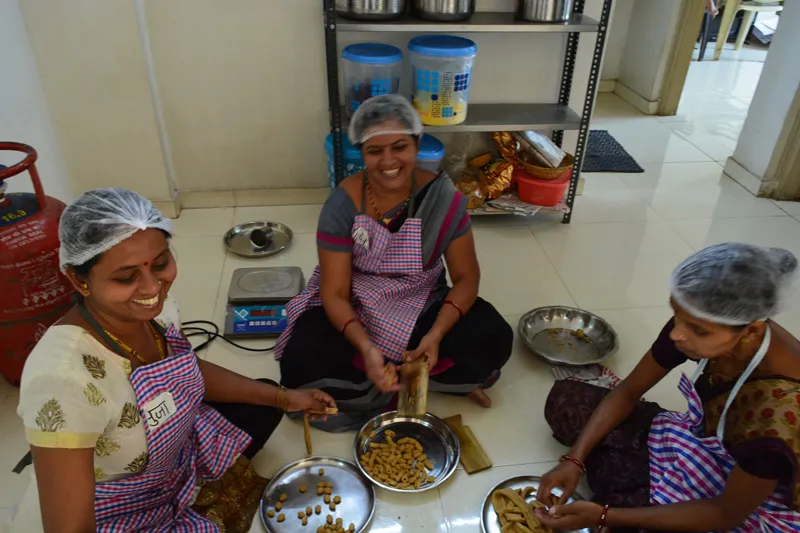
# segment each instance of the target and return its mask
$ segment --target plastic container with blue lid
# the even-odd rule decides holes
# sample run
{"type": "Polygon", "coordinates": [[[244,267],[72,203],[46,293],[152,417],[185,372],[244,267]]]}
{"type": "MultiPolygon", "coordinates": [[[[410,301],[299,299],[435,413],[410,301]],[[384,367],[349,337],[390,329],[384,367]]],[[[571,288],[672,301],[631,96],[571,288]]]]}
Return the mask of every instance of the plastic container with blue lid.
{"type": "MultiPolygon", "coordinates": [[[[340,133],[340,137],[342,141],[343,147],[345,177],[353,174],[365,168],[360,150],[349,142],[346,134],[340,133]]],[[[334,158],[333,134],[328,134],[325,139],[324,146],[327,156],[329,180],[329,185],[332,190],[337,187],[335,171],[334,158]]]]}
{"type": "Polygon", "coordinates": [[[409,42],[410,60],[412,68],[412,103],[420,114],[423,124],[434,126],[454,125],[462,122],[466,119],[472,70],[477,51],[477,45],[471,40],[460,37],[440,35],[425,35],[413,39],[409,42]]]}
{"type": "Polygon", "coordinates": [[[347,46],[343,51],[342,55],[344,67],[345,107],[347,116],[351,117],[360,104],[370,97],[385,94],[394,94],[398,92],[403,56],[402,51],[394,46],[378,43],[360,43],[347,46]]]}
{"type": "MultiPolygon", "coordinates": [[[[445,148],[442,142],[432,135],[424,134],[421,140],[416,162],[417,167],[435,172],[439,170],[441,162],[445,155],[445,148]]],[[[345,177],[357,173],[365,168],[362,155],[359,149],[351,144],[345,134],[339,134],[343,144],[345,177]]],[[[325,139],[324,146],[327,156],[330,189],[335,189],[337,185],[335,173],[334,160],[333,134],[328,134],[325,139]]]]}
{"type": "Polygon", "coordinates": [[[445,155],[445,149],[444,145],[440,140],[433,136],[428,134],[424,134],[421,140],[417,158],[417,167],[433,172],[437,172],[445,155]]]}

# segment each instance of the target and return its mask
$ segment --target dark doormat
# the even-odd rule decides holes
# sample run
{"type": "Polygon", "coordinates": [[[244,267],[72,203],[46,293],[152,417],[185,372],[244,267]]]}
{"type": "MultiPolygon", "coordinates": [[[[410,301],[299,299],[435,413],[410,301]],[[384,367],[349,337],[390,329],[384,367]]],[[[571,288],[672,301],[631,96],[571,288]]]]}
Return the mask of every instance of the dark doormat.
{"type": "Polygon", "coordinates": [[[588,144],[581,172],[606,172],[629,173],[643,173],[644,171],[623,147],[605,130],[590,130],[588,144]]]}

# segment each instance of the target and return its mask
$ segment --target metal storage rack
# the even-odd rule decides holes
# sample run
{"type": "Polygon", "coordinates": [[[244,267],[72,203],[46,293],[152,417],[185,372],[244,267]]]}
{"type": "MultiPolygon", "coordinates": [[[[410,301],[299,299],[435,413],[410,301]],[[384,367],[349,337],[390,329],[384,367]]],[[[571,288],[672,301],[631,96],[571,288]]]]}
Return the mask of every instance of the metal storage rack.
{"type": "Polygon", "coordinates": [[[490,104],[470,102],[466,121],[457,125],[424,128],[430,132],[485,132],[553,129],[552,139],[561,146],[564,130],[578,130],[578,138],[574,156],[574,169],[565,202],[569,209],[563,216],[564,224],[570,221],[589,131],[589,121],[595,98],[607,28],[613,0],[605,0],[599,22],[583,14],[585,0],[574,0],[572,16],[566,23],[533,23],[516,21],[512,12],[477,12],[466,22],[432,22],[415,19],[408,15],[398,21],[388,22],[362,22],[343,19],[336,14],[335,0],[324,0],[324,12],[327,76],[331,132],[333,136],[334,167],[337,184],[345,178],[343,146],[339,133],[344,132],[343,111],[339,91],[339,62],[337,44],[337,31],[370,32],[444,33],[569,33],[564,56],[558,102],[551,104],[490,104]],[[569,108],[576,58],[580,37],[583,32],[597,34],[583,108],[580,115],[569,108]]]}

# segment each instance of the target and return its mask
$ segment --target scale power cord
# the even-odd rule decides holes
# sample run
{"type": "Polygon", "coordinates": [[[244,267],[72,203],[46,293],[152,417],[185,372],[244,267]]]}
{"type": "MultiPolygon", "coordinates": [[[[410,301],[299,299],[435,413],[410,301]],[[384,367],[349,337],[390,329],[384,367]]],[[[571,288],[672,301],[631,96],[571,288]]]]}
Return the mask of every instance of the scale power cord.
{"type": "Polygon", "coordinates": [[[194,352],[199,352],[207,347],[212,342],[217,339],[220,339],[239,349],[249,352],[258,353],[264,353],[274,351],[275,345],[265,348],[252,348],[244,346],[235,342],[220,332],[220,328],[214,322],[203,320],[195,320],[182,323],[181,330],[187,339],[191,339],[192,337],[205,336],[207,339],[194,348],[194,352]]]}

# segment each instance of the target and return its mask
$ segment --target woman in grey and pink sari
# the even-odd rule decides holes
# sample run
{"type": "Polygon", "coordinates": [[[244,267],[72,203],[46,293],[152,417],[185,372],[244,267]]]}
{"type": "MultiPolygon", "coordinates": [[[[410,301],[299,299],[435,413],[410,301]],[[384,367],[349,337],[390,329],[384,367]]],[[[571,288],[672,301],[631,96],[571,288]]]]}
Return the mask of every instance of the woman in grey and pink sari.
{"type": "Polygon", "coordinates": [[[344,180],[328,199],[320,215],[317,236],[319,264],[305,291],[288,305],[289,327],[278,343],[275,356],[280,360],[282,385],[291,388],[321,388],[336,399],[340,415],[317,423],[320,428],[336,432],[356,428],[378,413],[392,407],[398,387],[398,365],[427,355],[431,376],[429,390],[466,396],[486,408],[492,404],[485,391],[495,383],[510,355],[514,331],[490,304],[478,297],[480,274],[466,200],[444,172],[434,173],[414,167],[423,126],[416,111],[406,99],[397,95],[382,95],[363,102],[352,119],[349,134],[352,144],[360,146],[367,169],[344,180]],[[445,262],[453,285],[446,282],[445,262]]]}

